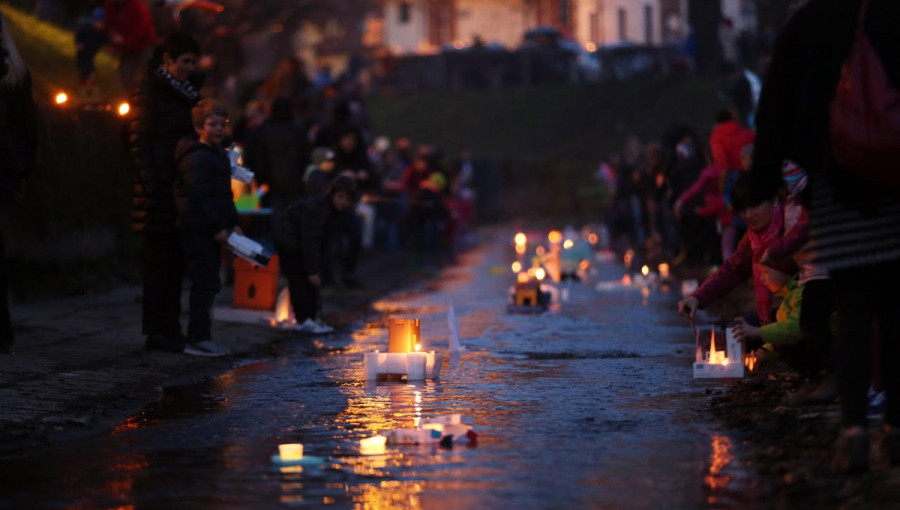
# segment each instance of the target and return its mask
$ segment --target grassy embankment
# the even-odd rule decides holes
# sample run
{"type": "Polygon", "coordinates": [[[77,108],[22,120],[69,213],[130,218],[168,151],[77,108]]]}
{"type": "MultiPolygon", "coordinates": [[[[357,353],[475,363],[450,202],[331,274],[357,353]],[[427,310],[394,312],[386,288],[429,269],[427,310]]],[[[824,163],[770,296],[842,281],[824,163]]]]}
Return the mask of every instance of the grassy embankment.
{"type": "MultiPolygon", "coordinates": [[[[78,93],[80,86],[75,59],[74,33],[40,20],[20,10],[5,4],[0,4],[0,9],[8,21],[12,35],[21,54],[32,74],[34,82],[35,98],[40,101],[49,101],[60,89],[71,95],[78,93]]],[[[106,92],[107,97],[119,97],[123,95],[116,68],[116,58],[102,50],[95,59],[99,89],[106,92]]]]}
{"type": "Polygon", "coordinates": [[[406,134],[414,141],[435,143],[452,156],[464,148],[497,161],[502,170],[503,210],[507,216],[518,218],[533,216],[571,216],[578,221],[597,219],[599,195],[591,182],[591,176],[600,161],[609,154],[620,150],[627,135],[638,135],[643,141],[657,140],[667,131],[678,125],[690,125],[703,137],[709,132],[715,111],[722,107],[711,83],[685,77],[670,77],[617,83],[571,84],[491,91],[438,92],[414,97],[374,97],[368,102],[375,131],[394,137],[406,134]]]}

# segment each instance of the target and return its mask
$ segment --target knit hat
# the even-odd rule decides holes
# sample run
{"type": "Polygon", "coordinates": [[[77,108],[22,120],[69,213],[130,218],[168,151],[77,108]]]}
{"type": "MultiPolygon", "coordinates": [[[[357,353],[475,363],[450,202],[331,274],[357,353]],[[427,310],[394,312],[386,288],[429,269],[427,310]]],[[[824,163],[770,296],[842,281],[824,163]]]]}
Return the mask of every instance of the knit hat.
{"type": "Polygon", "coordinates": [[[324,161],[333,160],[334,156],[334,152],[330,149],[326,147],[318,147],[313,150],[312,156],[312,162],[316,165],[318,165],[324,161]]]}
{"type": "Polygon", "coordinates": [[[792,190],[806,175],[802,168],[798,164],[791,160],[784,160],[782,164],[782,176],[789,190],[792,190]]]}

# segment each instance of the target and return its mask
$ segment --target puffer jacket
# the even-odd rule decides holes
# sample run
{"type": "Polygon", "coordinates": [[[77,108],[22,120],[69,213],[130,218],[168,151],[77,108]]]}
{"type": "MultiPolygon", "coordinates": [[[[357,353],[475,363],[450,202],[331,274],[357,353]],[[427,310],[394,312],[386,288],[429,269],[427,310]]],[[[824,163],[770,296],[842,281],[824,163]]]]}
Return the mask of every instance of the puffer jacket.
{"type": "Polygon", "coordinates": [[[178,229],[198,235],[207,235],[212,236],[223,230],[231,230],[237,222],[237,214],[231,189],[230,160],[221,146],[208,145],[192,139],[184,138],[178,144],[175,154],[178,173],[175,181],[174,194],[178,215],[176,224],[178,229]]]}
{"type": "MultiPolygon", "coordinates": [[[[158,61],[151,61],[146,75],[130,99],[131,110],[128,123],[128,147],[134,166],[131,223],[132,231],[166,232],[175,229],[176,212],[173,193],[173,186],[176,172],[174,154],[176,145],[181,138],[193,136],[194,131],[191,119],[191,110],[200,98],[198,93],[189,94],[176,88],[160,71],[158,61]]],[[[191,78],[194,91],[199,90],[200,80],[191,78]]]]}
{"type": "Polygon", "coordinates": [[[295,200],[290,205],[280,212],[276,212],[272,222],[270,237],[278,252],[298,253],[302,256],[304,269],[307,274],[316,274],[320,272],[322,258],[327,241],[334,233],[338,219],[343,213],[333,207],[331,197],[324,195],[318,195],[295,200]]]}

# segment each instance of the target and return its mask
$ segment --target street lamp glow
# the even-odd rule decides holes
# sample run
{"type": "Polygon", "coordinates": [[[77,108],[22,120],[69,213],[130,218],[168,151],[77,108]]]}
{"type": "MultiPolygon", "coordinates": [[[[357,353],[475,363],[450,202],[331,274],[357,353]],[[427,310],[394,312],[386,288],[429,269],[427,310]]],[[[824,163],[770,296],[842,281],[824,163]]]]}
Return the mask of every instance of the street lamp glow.
{"type": "Polygon", "coordinates": [[[120,116],[124,116],[128,114],[130,110],[130,106],[128,102],[123,102],[119,104],[117,111],[120,116]]]}
{"type": "Polygon", "coordinates": [[[55,97],[55,101],[57,105],[61,105],[65,104],[68,100],[68,95],[64,92],[58,92],[55,97]]]}

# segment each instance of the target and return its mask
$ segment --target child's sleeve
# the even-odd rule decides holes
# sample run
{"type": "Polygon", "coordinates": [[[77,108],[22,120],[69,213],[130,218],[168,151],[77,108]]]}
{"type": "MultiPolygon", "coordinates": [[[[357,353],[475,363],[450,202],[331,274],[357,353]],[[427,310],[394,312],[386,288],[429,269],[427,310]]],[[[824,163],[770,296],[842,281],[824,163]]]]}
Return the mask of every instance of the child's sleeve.
{"type": "Polygon", "coordinates": [[[777,321],[760,327],[760,334],[764,343],[769,343],[775,345],[793,345],[799,342],[802,338],[801,330],[799,320],[802,296],[802,287],[798,286],[791,292],[787,295],[781,304],[777,313],[777,321]]]}

